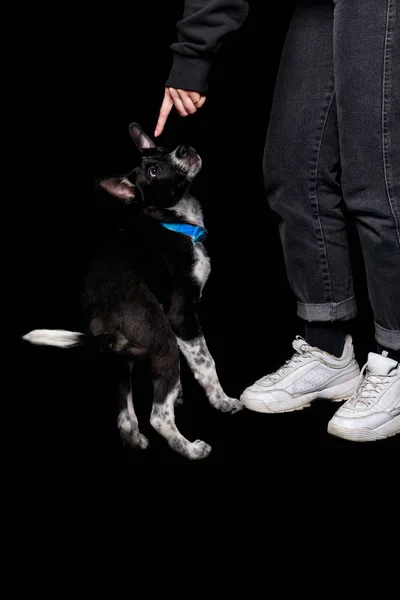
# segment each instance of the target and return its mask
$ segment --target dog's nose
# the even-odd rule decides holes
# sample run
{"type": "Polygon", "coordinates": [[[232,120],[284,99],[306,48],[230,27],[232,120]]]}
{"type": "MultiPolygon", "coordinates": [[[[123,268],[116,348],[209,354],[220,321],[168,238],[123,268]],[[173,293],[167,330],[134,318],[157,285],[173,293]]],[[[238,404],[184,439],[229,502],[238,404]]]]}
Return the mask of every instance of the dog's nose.
{"type": "Polygon", "coordinates": [[[186,155],[187,157],[188,152],[187,148],[183,145],[182,145],[180,146],[179,146],[176,153],[179,159],[180,158],[184,158],[186,155]]]}
{"type": "Polygon", "coordinates": [[[189,146],[182,145],[180,146],[179,146],[176,152],[178,158],[184,158],[189,155],[194,155],[195,153],[195,149],[189,146]]]}

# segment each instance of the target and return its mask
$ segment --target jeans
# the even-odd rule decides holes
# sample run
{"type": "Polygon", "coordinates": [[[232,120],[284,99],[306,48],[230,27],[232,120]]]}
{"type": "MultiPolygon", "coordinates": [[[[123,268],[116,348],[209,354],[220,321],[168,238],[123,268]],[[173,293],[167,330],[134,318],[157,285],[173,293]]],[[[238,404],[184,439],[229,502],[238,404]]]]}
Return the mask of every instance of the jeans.
{"type": "Polygon", "coordinates": [[[297,299],[297,315],[308,322],[348,320],[357,314],[349,249],[347,215],[354,217],[365,265],[369,297],[374,317],[376,341],[387,349],[400,350],[400,0],[301,0],[296,7],[287,35],[276,82],[264,157],[264,171],[267,199],[272,210],[278,215],[281,239],[289,284],[297,299]]]}

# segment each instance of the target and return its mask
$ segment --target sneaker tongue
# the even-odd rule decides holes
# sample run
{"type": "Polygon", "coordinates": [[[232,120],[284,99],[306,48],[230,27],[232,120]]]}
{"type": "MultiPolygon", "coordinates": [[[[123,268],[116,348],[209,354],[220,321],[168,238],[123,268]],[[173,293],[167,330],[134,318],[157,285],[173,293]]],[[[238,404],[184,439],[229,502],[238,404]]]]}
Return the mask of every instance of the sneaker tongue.
{"type": "Polygon", "coordinates": [[[394,360],[375,353],[368,353],[368,371],[372,374],[387,375],[392,369],[396,367],[398,363],[394,360]]]}
{"type": "Polygon", "coordinates": [[[299,336],[293,341],[292,345],[296,352],[300,353],[298,354],[302,354],[305,352],[302,350],[302,346],[306,345],[306,341],[302,338],[299,336]]]}

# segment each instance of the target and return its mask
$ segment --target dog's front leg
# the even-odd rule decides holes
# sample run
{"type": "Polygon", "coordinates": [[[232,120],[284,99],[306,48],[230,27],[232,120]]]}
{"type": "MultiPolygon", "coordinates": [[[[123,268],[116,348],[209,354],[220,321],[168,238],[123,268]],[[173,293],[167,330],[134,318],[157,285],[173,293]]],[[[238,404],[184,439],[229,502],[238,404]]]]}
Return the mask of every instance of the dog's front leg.
{"type": "Polygon", "coordinates": [[[239,400],[227,396],[223,390],[218,377],[214,360],[208,349],[205,339],[202,334],[196,337],[188,340],[177,337],[178,345],[187,362],[199,384],[203,387],[212,406],[218,410],[225,412],[236,412],[242,409],[243,407],[239,400]]]}
{"type": "Polygon", "coordinates": [[[179,348],[186,359],[188,364],[199,384],[203,387],[212,406],[223,412],[236,412],[244,408],[239,400],[227,396],[223,390],[218,377],[214,360],[208,348],[196,314],[191,311],[187,311],[183,314],[174,314],[170,319],[172,327],[176,335],[179,348]]]}

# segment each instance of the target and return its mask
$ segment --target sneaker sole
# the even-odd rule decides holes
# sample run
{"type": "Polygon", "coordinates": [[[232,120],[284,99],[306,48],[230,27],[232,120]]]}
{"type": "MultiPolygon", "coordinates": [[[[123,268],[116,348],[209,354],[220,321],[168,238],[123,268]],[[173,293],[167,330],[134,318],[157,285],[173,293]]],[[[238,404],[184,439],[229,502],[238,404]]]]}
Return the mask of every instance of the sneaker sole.
{"type": "Polygon", "coordinates": [[[239,399],[247,409],[257,412],[264,413],[276,413],[291,412],[309,407],[313,401],[323,399],[334,402],[338,402],[349,399],[356,389],[359,381],[359,374],[355,378],[335,386],[322,390],[295,397],[280,401],[267,403],[243,394],[239,399]]]}
{"type": "Polygon", "coordinates": [[[355,429],[345,427],[329,421],[327,430],[329,434],[338,437],[352,441],[361,442],[369,442],[382,440],[400,433],[400,414],[390,421],[375,429],[365,428],[355,429]]]}

